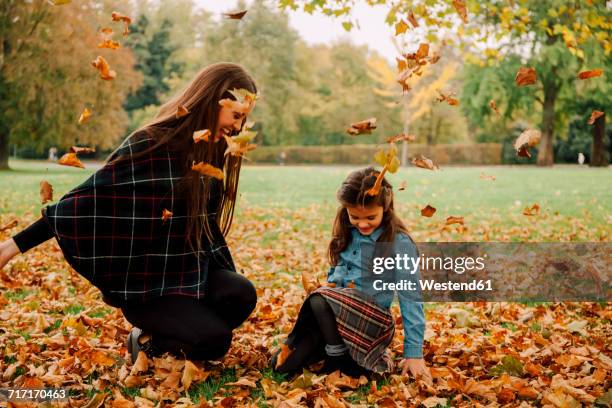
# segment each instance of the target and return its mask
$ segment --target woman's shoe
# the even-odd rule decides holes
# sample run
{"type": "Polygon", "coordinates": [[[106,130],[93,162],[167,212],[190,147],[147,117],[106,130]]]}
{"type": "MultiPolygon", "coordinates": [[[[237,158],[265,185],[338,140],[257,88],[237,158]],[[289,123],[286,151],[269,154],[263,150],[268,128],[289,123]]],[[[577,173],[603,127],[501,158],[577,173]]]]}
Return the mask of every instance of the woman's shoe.
{"type": "Polygon", "coordinates": [[[131,359],[133,365],[137,359],[139,351],[144,351],[147,357],[151,358],[156,357],[162,354],[162,353],[153,343],[151,335],[144,334],[141,328],[133,327],[128,336],[126,342],[126,346],[130,354],[131,359]]]}
{"type": "Polygon", "coordinates": [[[329,374],[339,369],[343,374],[351,376],[357,378],[367,373],[367,370],[359,365],[357,362],[352,359],[348,353],[338,356],[333,356],[335,357],[328,356],[325,358],[325,362],[320,372],[325,374],[329,374]]]}

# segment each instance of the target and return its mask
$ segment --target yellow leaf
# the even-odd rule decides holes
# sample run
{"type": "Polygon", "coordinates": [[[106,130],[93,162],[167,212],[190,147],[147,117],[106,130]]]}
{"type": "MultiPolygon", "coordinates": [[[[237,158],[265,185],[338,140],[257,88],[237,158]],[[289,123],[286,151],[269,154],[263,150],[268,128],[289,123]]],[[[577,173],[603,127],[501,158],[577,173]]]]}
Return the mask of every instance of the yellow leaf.
{"type": "Polygon", "coordinates": [[[396,32],[395,33],[396,36],[406,32],[409,27],[407,23],[403,20],[402,20],[396,24],[395,27],[396,32]]]}

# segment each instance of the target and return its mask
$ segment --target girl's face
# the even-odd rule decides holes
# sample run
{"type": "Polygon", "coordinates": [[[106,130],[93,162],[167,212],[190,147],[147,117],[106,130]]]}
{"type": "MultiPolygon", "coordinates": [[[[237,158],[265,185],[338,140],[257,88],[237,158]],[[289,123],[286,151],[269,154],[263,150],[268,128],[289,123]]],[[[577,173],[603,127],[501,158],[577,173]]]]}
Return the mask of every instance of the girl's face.
{"type": "Polygon", "coordinates": [[[217,128],[215,131],[215,139],[218,140],[222,139],[224,135],[231,136],[235,132],[240,132],[243,123],[246,116],[245,113],[236,111],[226,106],[221,106],[217,122],[217,128]]]}
{"type": "Polygon", "coordinates": [[[374,205],[366,207],[361,206],[351,207],[346,207],[350,223],[357,228],[362,235],[369,235],[380,226],[381,222],[382,222],[384,210],[382,206],[378,205],[374,205]]]}

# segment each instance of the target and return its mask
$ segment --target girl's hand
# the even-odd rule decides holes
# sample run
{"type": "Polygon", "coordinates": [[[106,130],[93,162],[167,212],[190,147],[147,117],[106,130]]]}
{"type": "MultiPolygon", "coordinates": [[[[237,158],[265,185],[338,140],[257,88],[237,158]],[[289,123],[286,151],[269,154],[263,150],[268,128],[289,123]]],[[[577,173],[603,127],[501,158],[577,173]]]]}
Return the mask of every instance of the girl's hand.
{"type": "Polygon", "coordinates": [[[12,238],[0,243],[0,270],[16,255],[20,253],[19,249],[12,238]]]}
{"type": "Polygon", "coordinates": [[[430,387],[433,383],[431,375],[429,368],[425,364],[424,358],[406,358],[401,361],[400,366],[403,366],[402,375],[406,376],[409,370],[410,374],[416,379],[422,378],[430,387]]]}

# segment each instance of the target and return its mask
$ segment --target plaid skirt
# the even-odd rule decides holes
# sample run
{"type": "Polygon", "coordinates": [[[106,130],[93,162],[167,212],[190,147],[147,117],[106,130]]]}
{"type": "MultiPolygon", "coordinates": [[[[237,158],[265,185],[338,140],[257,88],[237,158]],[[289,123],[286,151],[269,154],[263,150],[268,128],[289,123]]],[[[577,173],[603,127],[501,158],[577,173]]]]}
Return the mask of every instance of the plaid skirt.
{"type": "MultiPolygon", "coordinates": [[[[348,349],[349,354],[360,366],[377,373],[391,372],[394,368],[393,361],[387,349],[393,338],[395,327],[394,320],[389,310],[380,306],[371,298],[361,291],[351,288],[342,288],[320,287],[309,295],[306,301],[315,294],[321,295],[329,304],[335,316],[339,332],[348,349]]],[[[312,311],[309,307],[301,307],[295,326],[288,338],[288,343],[293,343],[311,317],[312,311]]]]}

